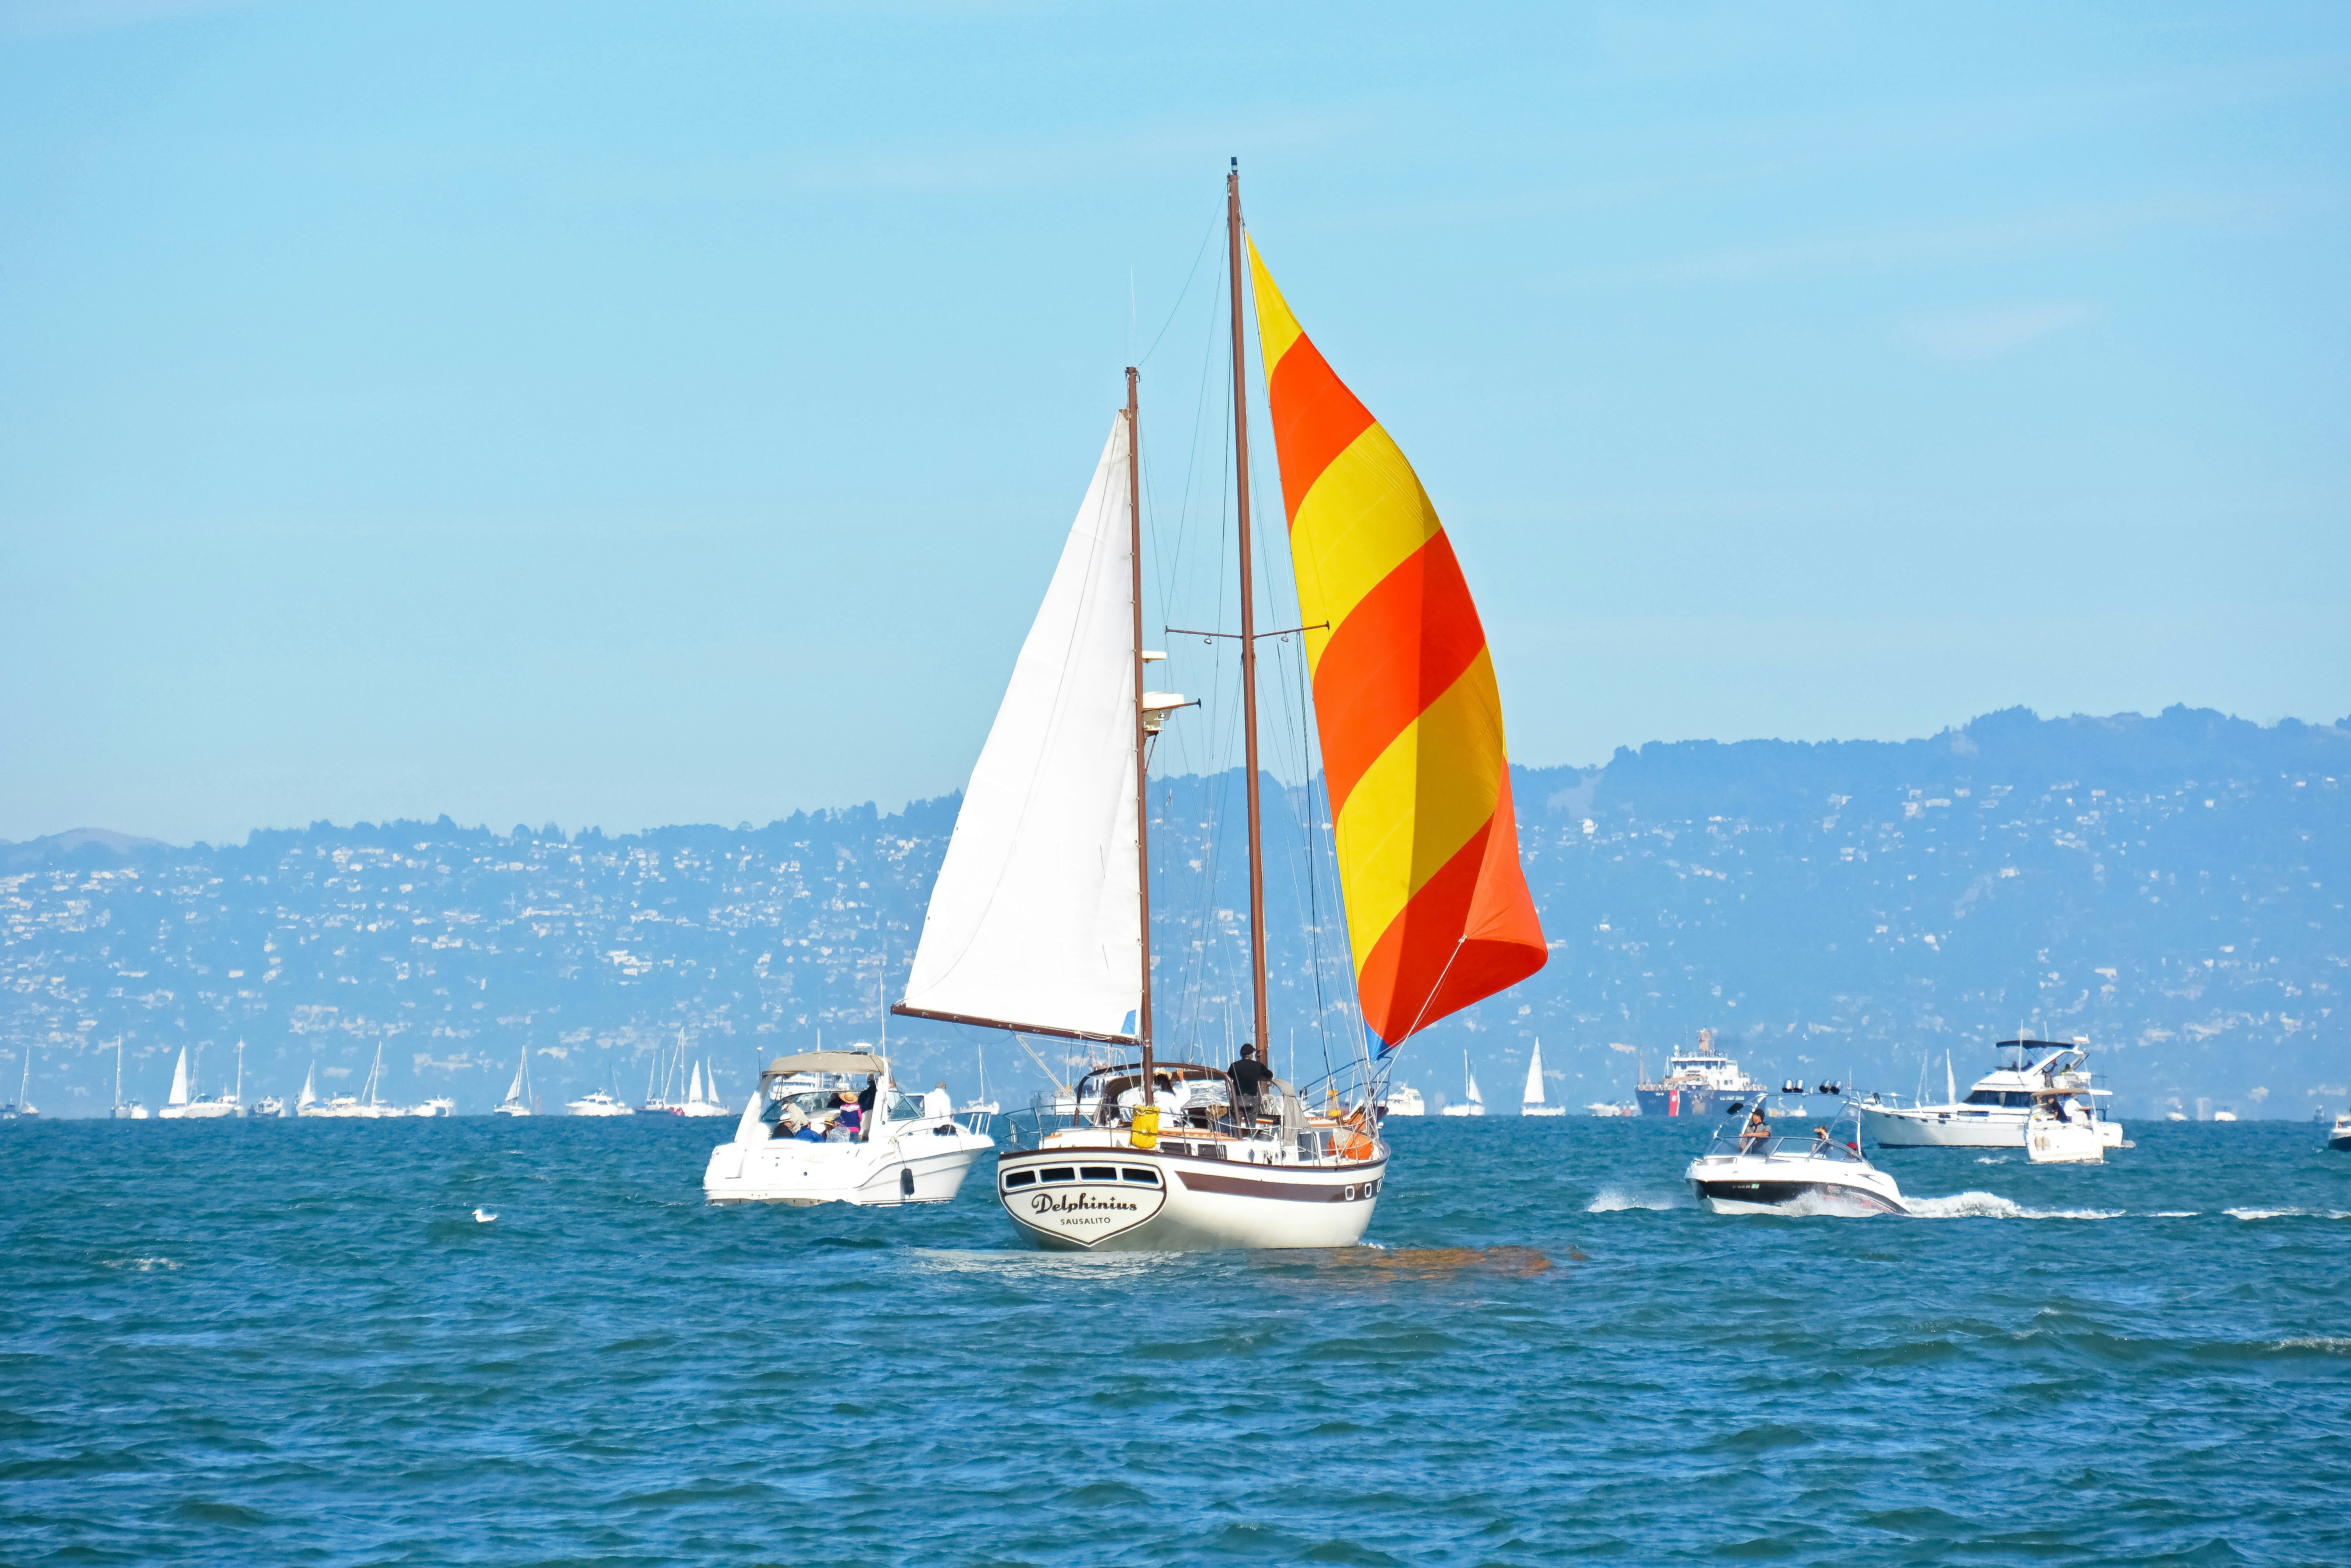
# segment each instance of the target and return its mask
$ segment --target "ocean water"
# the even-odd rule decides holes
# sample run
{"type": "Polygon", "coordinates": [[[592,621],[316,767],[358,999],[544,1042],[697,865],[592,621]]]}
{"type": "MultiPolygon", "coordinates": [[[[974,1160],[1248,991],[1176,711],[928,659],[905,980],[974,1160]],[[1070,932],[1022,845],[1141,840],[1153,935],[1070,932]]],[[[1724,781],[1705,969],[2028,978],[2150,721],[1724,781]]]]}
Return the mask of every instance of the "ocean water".
{"type": "Polygon", "coordinates": [[[1970,1151],[1895,1151],[1881,1158],[1931,1218],[1726,1218],[1693,1207],[1677,1178],[1703,1128],[1657,1120],[1395,1124],[1396,1163],[1365,1247],[1335,1253],[1089,1258],[1024,1251],[993,1202],[984,1162],[955,1205],[903,1211],[716,1209],[699,1198],[702,1159],[726,1124],[637,1121],[17,1124],[0,1128],[0,1562],[26,1563],[2351,1563],[2351,1166],[2306,1124],[2145,1125],[2105,1168],[2053,1168],[1970,1151]]]}

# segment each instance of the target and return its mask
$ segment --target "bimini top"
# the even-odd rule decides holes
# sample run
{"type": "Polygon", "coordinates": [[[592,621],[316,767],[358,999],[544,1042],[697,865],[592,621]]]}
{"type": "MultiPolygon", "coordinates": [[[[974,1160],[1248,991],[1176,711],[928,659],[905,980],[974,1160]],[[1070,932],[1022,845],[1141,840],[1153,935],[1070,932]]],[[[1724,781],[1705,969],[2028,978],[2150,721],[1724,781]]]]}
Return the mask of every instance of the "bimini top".
{"type": "Polygon", "coordinates": [[[779,1057],[772,1061],[763,1071],[762,1078],[799,1073],[888,1073],[887,1059],[865,1051],[819,1051],[779,1057]]]}

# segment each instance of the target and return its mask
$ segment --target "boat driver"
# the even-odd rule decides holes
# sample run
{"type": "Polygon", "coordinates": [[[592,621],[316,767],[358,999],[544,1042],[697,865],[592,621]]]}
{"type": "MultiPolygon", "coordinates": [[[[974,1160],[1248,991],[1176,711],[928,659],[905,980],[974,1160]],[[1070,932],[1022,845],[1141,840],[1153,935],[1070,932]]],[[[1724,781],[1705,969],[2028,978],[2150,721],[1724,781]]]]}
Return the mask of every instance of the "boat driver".
{"type": "Polygon", "coordinates": [[[1763,1106],[1759,1103],[1751,1111],[1740,1136],[1740,1153],[1744,1155],[1768,1142],[1771,1134],[1768,1122],[1765,1117],[1763,1106]]]}
{"type": "Polygon", "coordinates": [[[1257,1060],[1255,1044],[1245,1044],[1240,1051],[1239,1058],[1228,1069],[1234,1096],[1234,1114],[1245,1124],[1253,1128],[1259,1121],[1264,1086],[1275,1077],[1270,1069],[1257,1060]]]}

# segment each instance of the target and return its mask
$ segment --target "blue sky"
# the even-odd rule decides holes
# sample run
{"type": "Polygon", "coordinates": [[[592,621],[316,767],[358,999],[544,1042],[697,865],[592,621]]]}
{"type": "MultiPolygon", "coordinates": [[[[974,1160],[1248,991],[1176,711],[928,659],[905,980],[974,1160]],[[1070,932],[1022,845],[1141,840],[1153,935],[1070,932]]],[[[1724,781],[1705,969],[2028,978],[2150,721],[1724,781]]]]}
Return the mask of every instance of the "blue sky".
{"type": "MultiPolygon", "coordinates": [[[[1332,7],[261,5],[0,1],[0,838],[93,824],[184,841],[325,817],[642,826],[942,793],[962,783],[1120,394],[1121,367],[1143,349],[1155,515],[1214,539],[1214,250],[1184,292],[1237,153],[1254,234],[1309,331],[1412,456],[1447,519],[1489,626],[1519,760],[1586,763],[1651,738],[1908,737],[2015,703],[2054,713],[2208,705],[2259,719],[2351,714],[2351,11],[2323,5],[1332,7]]],[[[1202,577],[1165,613],[1216,613],[1202,577]]]]}

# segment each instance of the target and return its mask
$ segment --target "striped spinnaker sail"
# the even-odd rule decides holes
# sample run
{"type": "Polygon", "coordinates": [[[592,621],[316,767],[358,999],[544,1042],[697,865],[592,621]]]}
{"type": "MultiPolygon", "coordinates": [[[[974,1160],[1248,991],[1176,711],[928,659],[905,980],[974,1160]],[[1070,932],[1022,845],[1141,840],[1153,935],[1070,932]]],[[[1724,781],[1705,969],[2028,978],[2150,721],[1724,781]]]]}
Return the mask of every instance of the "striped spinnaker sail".
{"type": "Polygon", "coordinates": [[[1391,1049],[1416,1030],[1533,974],[1546,960],[1544,938],[1520,864],[1499,690],[1483,627],[1438,516],[1405,455],[1303,334],[1251,242],[1250,259],[1259,334],[1302,618],[1311,627],[1304,635],[1358,987],[1367,1026],[1391,1049]]]}

